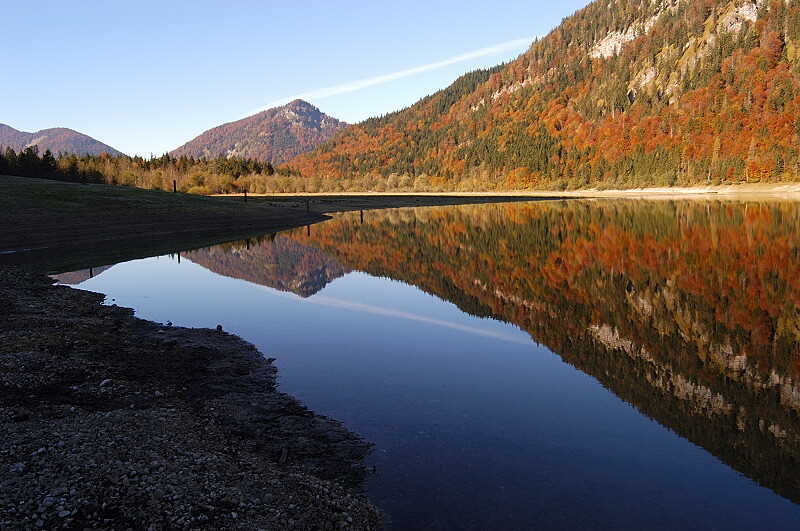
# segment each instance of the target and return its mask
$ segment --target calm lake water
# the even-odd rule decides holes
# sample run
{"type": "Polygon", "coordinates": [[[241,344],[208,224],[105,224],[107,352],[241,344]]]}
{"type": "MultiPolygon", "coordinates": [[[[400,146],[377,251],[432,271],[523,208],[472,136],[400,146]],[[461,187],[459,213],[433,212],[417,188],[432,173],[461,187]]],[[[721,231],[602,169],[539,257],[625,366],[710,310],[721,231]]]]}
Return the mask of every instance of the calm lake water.
{"type": "Polygon", "coordinates": [[[264,238],[125,263],[61,276],[62,280],[106,295],[146,319],[195,327],[222,326],[257,345],[265,355],[277,358],[281,388],[320,413],[337,419],[376,445],[369,462],[378,468],[366,487],[370,498],[387,513],[391,529],[798,529],[800,520],[800,207],[792,203],[557,201],[549,202],[374,211],[339,215],[325,223],[264,238]]]}

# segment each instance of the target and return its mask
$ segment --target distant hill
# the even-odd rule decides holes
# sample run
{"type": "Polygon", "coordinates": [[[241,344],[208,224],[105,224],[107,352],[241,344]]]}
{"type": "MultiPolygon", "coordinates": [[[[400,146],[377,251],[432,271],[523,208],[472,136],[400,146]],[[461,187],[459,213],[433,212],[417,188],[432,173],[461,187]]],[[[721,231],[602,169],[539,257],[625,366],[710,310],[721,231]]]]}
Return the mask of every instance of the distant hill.
{"type": "Polygon", "coordinates": [[[800,181],[800,0],[598,0],[564,20],[562,24],[511,63],[465,75],[446,88],[401,111],[353,125],[316,150],[292,160],[290,166],[309,178],[329,177],[347,181],[349,189],[368,187],[457,190],[621,186],[800,181]]]}
{"type": "Polygon", "coordinates": [[[315,247],[301,244],[286,236],[280,235],[276,237],[254,241],[252,245],[230,244],[181,253],[184,257],[218,274],[243,280],[287,292],[291,292],[305,298],[314,295],[332,281],[345,275],[351,271],[315,247]]]}
{"type": "Polygon", "coordinates": [[[112,155],[121,155],[121,152],[91,137],[68,128],[56,128],[46,129],[31,133],[19,131],[5,124],[0,124],[0,147],[9,147],[18,152],[30,146],[37,146],[41,154],[49,149],[53,154],[61,153],[83,155],[98,155],[105,153],[112,155]]]}
{"type": "Polygon", "coordinates": [[[331,138],[336,133],[348,125],[325,114],[317,108],[302,100],[295,100],[285,106],[269,109],[244,119],[222,125],[209,130],[170,153],[174,158],[184,155],[199,158],[213,158],[231,156],[254,159],[275,164],[282,164],[300,154],[310,151],[331,138]]]}

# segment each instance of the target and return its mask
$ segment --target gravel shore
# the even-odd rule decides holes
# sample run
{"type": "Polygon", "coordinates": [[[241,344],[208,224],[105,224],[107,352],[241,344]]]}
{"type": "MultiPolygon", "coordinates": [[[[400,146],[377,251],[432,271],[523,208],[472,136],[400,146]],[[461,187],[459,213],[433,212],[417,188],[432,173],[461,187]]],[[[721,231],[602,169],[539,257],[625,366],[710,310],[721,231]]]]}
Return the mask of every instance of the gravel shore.
{"type": "Polygon", "coordinates": [[[129,309],[102,305],[103,295],[54,285],[47,277],[13,268],[0,269],[0,425],[4,438],[0,450],[0,529],[380,529],[380,513],[357,491],[366,473],[362,463],[371,446],[336,422],[313,413],[291,397],[276,390],[276,369],[255,347],[224,331],[170,327],[137,319],[129,309]]]}

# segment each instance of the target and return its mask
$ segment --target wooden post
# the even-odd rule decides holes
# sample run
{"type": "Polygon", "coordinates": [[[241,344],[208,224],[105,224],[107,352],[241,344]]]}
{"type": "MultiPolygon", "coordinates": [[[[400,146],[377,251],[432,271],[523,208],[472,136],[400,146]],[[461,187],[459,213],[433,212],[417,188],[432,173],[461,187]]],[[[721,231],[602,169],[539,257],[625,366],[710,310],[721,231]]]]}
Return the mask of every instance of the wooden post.
{"type": "Polygon", "coordinates": [[[360,221],[363,226],[364,220],[364,214],[362,209],[360,212],[360,221]]]}
{"type": "Polygon", "coordinates": [[[310,236],[310,225],[307,225],[307,236],[310,236]]]}
{"type": "Polygon", "coordinates": [[[91,266],[89,269],[90,278],[93,278],[94,277],[93,273],[93,269],[91,266]]]}
{"type": "Polygon", "coordinates": [[[176,180],[173,180],[173,192],[176,193],[177,191],[177,187],[176,180]]]}

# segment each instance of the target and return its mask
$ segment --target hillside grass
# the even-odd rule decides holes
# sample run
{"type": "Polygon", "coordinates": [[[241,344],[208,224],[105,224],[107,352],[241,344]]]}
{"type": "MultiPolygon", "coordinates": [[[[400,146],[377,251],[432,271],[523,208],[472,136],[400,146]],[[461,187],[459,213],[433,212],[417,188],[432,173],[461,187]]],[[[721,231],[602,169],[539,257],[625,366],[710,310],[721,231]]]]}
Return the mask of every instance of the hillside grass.
{"type": "Polygon", "coordinates": [[[248,202],[99,184],[78,184],[0,175],[0,263],[48,263],[47,269],[55,268],[54,264],[76,263],[98,265],[102,256],[115,259],[144,256],[149,253],[166,252],[314,223],[326,219],[324,215],[284,206],[273,206],[253,201],[248,202]]]}

